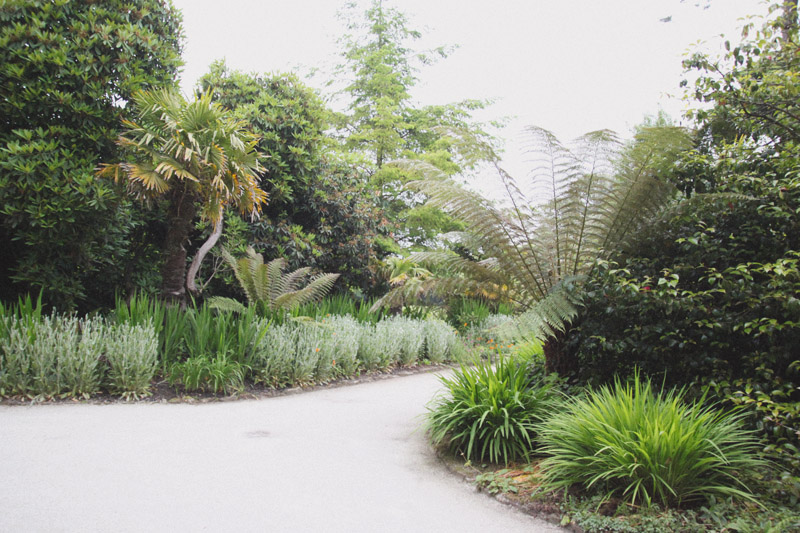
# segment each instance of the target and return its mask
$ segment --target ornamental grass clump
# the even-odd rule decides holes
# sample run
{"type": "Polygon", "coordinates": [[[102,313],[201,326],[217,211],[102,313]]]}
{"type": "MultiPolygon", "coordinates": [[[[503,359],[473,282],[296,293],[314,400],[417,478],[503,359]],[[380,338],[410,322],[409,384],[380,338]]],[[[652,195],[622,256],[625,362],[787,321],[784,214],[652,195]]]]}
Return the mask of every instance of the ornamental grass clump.
{"type": "Polygon", "coordinates": [[[186,391],[204,391],[229,394],[243,391],[247,367],[234,359],[228,354],[224,353],[213,356],[205,355],[192,357],[182,362],[173,364],[170,374],[170,380],[173,384],[181,383],[186,391]]]}
{"type": "Polygon", "coordinates": [[[618,378],[614,383],[565,402],[562,409],[545,421],[539,428],[540,450],[550,456],[540,464],[545,488],[549,490],[564,489],[577,485],[600,492],[606,498],[617,497],[633,505],[658,503],[669,507],[708,499],[713,496],[752,498],[742,479],[743,475],[764,464],[757,454],[757,443],[752,434],[742,427],[743,413],[734,414],[722,412],[701,402],[686,403],[683,390],[654,393],[650,381],[636,376],[632,382],[623,385],[618,378]]]}
{"type": "Polygon", "coordinates": [[[474,366],[463,365],[449,377],[444,376],[440,378],[446,389],[445,393],[435,398],[428,407],[427,420],[427,431],[434,446],[447,448],[451,453],[462,456],[466,460],[508,464],[513,461],[527,459],[536,447],[536,426],[552,406],[556,392],[549,383],[535,382],[527,370],[527,361],[500,355],[494,364],[480,359],[474,360],[474,366]]]}

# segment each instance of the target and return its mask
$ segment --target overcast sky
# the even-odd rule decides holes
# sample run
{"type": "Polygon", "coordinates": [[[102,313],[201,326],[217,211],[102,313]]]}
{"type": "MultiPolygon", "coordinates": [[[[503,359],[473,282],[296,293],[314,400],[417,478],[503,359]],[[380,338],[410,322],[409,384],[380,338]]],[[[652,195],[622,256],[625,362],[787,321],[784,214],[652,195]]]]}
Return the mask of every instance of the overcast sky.
{"type": "MultiPolygon", "coordinates": [[[[711,0],[709,9],[702,9],[707,0],[482,0],[386,0],[385,4],[399,8],[409,16],[410,26],[423,32],[425,38],[417,42],[422,49],[446,44],[460,46],[449,58],[419,71],[420,81],[411,94],[419,104],[441,104],[467,99],[496,99],[496,103],[480,115],[481,120],[515,117],[500,135],[507,138],[507,165],[512,172],[522,165],[515,140],[525,125],[533,124],[549,129],[564,140],[604,127],[625,135],[646,115],[662,109],[678,120],[686,105],[681,99],[682,57],[701,42],[711,51],[721,51],[720,33],[738,41],[741,17],[767,13],[761,0],[711,0]]],[[[344,1],[322,0],[172,0],[183,13],[186,42],[182,88],[188,93],[214,59],[225,58],[230,67],[247,71],[269,72],[294,71],[304,77],[314,67],[322,71],[306,83],[321,89],[331,66],[338,62],[336,41],[344,25],[335,15],[344,1]]]]}

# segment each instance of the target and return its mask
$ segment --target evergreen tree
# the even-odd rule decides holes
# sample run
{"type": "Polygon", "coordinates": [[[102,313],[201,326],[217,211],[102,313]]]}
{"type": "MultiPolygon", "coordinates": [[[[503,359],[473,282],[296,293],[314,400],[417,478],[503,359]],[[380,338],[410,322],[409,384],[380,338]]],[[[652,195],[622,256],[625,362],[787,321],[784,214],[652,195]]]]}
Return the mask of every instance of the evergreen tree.
{"type": "Polygon", "coordinates": [[[113,302],[114,290],[153,276],[152,248],[142,234],[147,220],[111,182],[94,179],[94,167],[117,156],[115,141],[121,125],[120,119],[128,115],[126,104],[137,90],[174,84],[179,66],[182,38],[180,14],[165,0],[87,2],[83,1],[10,0],[0,3],[0,226],[0,299],[10,299],[21,293],[43,289],[45,300],[63,310],[79,305],[87,310],[113,302]]]}

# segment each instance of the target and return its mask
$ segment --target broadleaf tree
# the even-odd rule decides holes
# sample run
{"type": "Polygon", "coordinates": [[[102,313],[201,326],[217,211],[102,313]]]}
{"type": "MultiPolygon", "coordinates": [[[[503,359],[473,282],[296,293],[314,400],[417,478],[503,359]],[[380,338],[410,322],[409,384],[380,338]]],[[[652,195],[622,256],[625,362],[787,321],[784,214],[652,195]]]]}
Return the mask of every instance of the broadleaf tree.
{"type": "Polygon", "coordinates": [[[64,310],[77,306],[86,310],[113,303],[115,290],[133,287],[152,279],[153,250],[143,232],[155,221],[132,204],[112,183],[94,179],[94,168],[101,162],[114,159],[119,151],[114,144],[121,126],[120,119],[129,115],[127,104],[137,90],[174,85],[181,62],[182,37],[181,14],[166,0],[85,2],[38,0],[6,0],[0,4],[0,247],[0,299],[11,299],[24,292],[44,290],[44,300],[64,310]]]}
{"type": "MultiPolygon", "coordinates": [[[[341,273],[336,290],[353,290],[360,293],[372,293],[378,280],[375,274],[379,247],[377,243],[388,234],[388,222],[379,206],[373,190],[369,188],[362,172],[333,150],[334,141],[326,134],[332,113],[327,109],[321,97],[292,74],[276,73],[271,74],[245,73],[227,68],[223,62],[216,62],[200,81],[201,91],[213,91],[215,101],[230,109],[234,117],[243,121],[251,132],[258,136],[257,149],[263,156],[259,184],[271,196],[259,219],[249,222],[249,243],[269,260],[281,257],[287,260],[290,269],[310,267],[316,271],[341,273]]],[[[216,292],[226,292],[227,287],[215,286],[216,292]]]]}

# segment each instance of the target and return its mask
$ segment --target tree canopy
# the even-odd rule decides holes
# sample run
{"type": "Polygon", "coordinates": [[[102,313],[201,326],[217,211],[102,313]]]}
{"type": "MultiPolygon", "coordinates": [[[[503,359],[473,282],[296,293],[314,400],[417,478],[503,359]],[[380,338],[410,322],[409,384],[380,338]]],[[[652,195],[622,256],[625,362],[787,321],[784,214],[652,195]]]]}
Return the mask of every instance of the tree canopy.
{"type": "Polygon", "coordinates": [[[45,300],[63,309],[79,304],[86,309],[110,303],[117,288],[149,279],[151,256],[141,234],[147,221],[110,182],[94,180],[94,169],[99,163],[114,159],[118,152],[115,143],[123,118],[129,115],[126,105],[137,90],[173,85],[181,64],[182,34],[180,14],[165,0],[82,2],[35,0],[7,0],[0,5],[0,206],[0,243],[4,251],[0,259],[0,284],[3,300],[31,290],[44,289],[45,300]]]}

